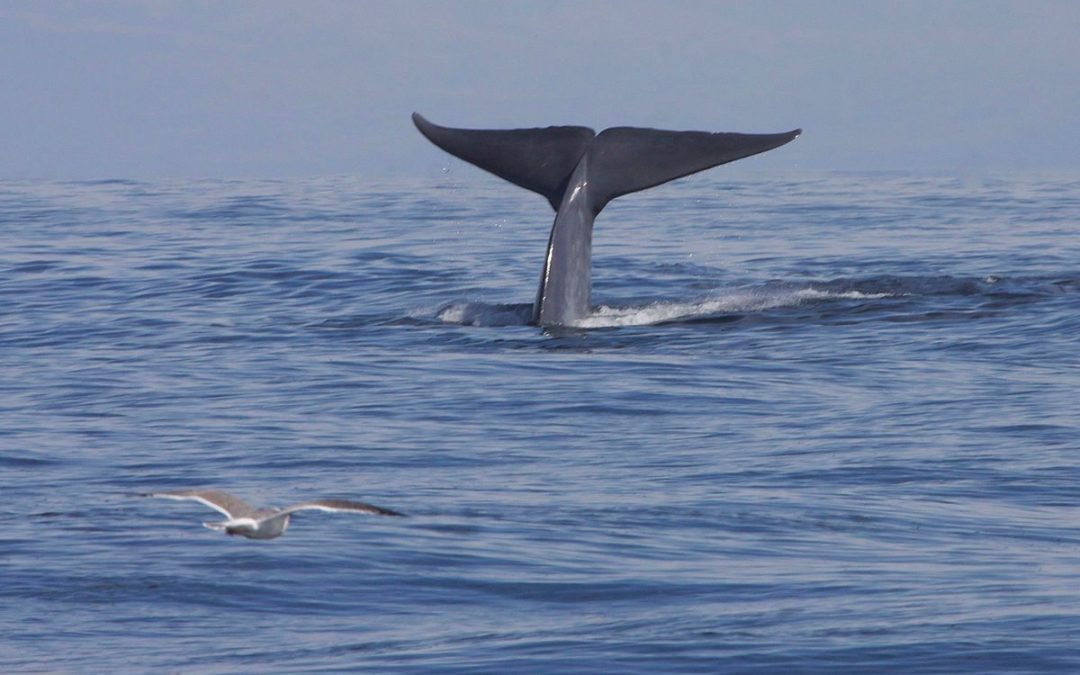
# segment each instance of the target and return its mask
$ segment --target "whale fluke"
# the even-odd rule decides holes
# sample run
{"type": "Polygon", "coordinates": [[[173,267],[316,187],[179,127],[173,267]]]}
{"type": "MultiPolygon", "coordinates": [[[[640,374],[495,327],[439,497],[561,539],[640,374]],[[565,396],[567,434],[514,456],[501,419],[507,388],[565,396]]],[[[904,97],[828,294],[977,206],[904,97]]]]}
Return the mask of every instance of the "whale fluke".
{"type": "Polygon", "coordinates": [[[542,194],[556,211],[532,320],[541,325],[569,325],[589,314],[591,287],[591,243],[594,218],[613,199],[713,167],[779,147],[801,135],[801,129],[773,134],[713,133],[697,131],[671,131],[630,127],[612,127],[597,134],[588,127],[572,126],[501,130],[459,129],[436,125],[414,112],[413,122],[424,136],[443,150],[521,187],[542,194]]]}
{"type": "Polygon", "coordinates": [[[590,187],[595,214],[614,198],[646,189],[717,166],[770,150],[790,142],[801,134],[801,129],[783,133],[771,134],[714,133],[695,131],[670,131],[630,127],[613,127],[598,134],[589,149],[590,187]]]}
{"type": "Polygon", "coordinates": [[[595,135],[592,129],[574,126],[503,130],[454,129],[433,124],[417,113],[413,113],[414,124],[427,139],[449,153],[521,187],[543,195],[557,211],[570,176],[595,135]]]}

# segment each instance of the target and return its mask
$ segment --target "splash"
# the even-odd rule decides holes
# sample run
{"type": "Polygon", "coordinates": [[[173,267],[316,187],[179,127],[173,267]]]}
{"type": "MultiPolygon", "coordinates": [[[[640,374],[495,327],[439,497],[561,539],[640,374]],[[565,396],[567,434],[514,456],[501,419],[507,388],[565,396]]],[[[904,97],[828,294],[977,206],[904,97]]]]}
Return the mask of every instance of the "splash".
{"type": "Polygon", "coordinates": [[[832,292],[811,288],[794,289],[747,289],[724,292],[713,297],[692,301],[661,301],[642,306],[617,307],[599,306],[592,314],[575,325],[582,328],[597,328],[652,325],[662,323],[686,321],[728,314],[741,314],[765,311],[770,309],[838,299],[877,299],[893,296],[887,293],[865,293],[857,291],[832,292]]]}
{"type": "Polygon", "coordinates": [[[498,304],[494,305],[476,302],[462,302],[449,304],[440,309],[436,315],[439,320],[446,323],[482,327],[495,327],[521,325],[528,325],[531,319],[532,306],[528,304],[498,304]]]}
{"type": "MultiPolygon", "coordinates": [[[[898,294],[884,292],[868,293],[854,290],[832,291],[811,287],[793,288],[776,288],[763,287],[719,291],[711,296],[690,301],[659,301],[646,304],[625,306],[603,305],[596,307],[592,314],[575,323],[573,327],[587,329],[642,326],[673,322],[690,321],[729,314],[741,314],[764,311],[776,308],[833,300],[867,300],[894,297],[898,294]]],[[[531,321],[532,306],[527,304],[507,304],[491,305],[474,301],[449,304],[438,311],[437,319],[446,323],[483,327],[526,325],[531,321]]]]}

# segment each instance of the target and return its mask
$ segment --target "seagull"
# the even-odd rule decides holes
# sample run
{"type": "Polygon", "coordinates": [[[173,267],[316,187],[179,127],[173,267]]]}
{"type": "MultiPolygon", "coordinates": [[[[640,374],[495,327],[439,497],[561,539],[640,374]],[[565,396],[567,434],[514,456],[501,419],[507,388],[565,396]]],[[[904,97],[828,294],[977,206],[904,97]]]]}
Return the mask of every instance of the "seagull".
{"type": "Polygon", "coordinates": [[[330,512],[346,512],[390,516],[404,516],[405,514],[370,504],[340,499],[323,499],[295,504],[282,509],[270,508],[257,508],[224,491],[208,489],[204,490],[183,490],[147,493],[142,496],[180,500],[197,501],[224,514],[229,519],[219,523],[203,523],[206,528],[252,539],[271,539],[281,536],[288,527],[292,513],[303,510],[316,510],[330,512]]]}

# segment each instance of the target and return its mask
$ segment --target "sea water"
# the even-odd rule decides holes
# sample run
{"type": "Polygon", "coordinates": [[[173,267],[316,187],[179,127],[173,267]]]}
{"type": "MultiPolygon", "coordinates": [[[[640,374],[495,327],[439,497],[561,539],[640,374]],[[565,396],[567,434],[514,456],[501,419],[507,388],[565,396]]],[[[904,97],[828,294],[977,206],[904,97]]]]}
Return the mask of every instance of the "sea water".
{"type": "Polygon", "coordinates": [[[577,326],[546,330],[528,324],[552,215],[542,198],[476,172],[456,172],[431,180],[5,181],[0,189],[0,671],[85,672],[1080,672],[1080,177],[1059,175],[967,176],[896,174],[760,175],[723,169],[615,201],[595,222],[592,314],[577,326]],[[302,512],[280,540],[252,541],[203,529],[220,515],[196,503],[146,499],[140,492],[214,486],[267,506],[326,496],[359,499],[408,513],[405,519],[302,512]]]}

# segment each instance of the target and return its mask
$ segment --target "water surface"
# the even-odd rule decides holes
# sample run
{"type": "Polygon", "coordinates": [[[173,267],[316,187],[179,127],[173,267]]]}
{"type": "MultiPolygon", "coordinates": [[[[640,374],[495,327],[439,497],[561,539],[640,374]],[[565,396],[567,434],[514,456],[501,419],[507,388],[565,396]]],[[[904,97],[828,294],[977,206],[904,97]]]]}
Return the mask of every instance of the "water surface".
{"type": "Polygon", "coordinates": [[[1066,176],[955,177],[890,174],[759,176],[719,171],[614,201],[596,221],[593,315],[573,330],[542,330],[527,323],[552,215],[541,198],[484,176],[451,174],[437,182],[334,180],[0,182],[0,669],[7,671],[376,672],[1076,672],[1080,667],[1080,197],[1080,180],[1066,176]],[[196,504],[142,499],[139,492],[197,486],[226,488],[255,502],[279,505],[319,495],[363,499],[411,514],[406,520],[302,512],[285,537],[266,543],[222,536],[198,525],[218,515],[196,504]]]}

